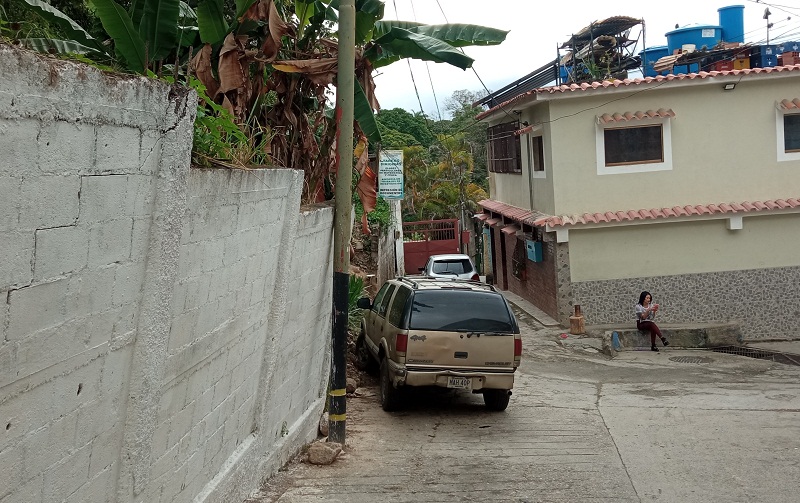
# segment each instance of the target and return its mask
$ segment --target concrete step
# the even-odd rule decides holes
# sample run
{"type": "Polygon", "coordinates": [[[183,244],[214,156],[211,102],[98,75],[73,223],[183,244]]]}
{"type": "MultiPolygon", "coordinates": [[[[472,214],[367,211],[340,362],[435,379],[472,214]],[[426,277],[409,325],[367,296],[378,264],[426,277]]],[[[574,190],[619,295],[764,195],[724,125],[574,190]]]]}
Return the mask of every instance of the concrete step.
{"type": "MultiPolygon", "coordinates": [[[[662,333],[672,348],[706,348],[742,344],[743,340],[739,325],[734,323],[716,324],[679,325],[659,324],[662,333]]],[[[617,351],[634,350],[646,350],[650,348],[650,336],[649,332],[640,331],[635,328],[625,327],[616,329],[612,327],[603,330],[603,352],[612,355],[617,351]]],[[[657,346],[661,349],[662,343],[657,340],[657,346]]]]}

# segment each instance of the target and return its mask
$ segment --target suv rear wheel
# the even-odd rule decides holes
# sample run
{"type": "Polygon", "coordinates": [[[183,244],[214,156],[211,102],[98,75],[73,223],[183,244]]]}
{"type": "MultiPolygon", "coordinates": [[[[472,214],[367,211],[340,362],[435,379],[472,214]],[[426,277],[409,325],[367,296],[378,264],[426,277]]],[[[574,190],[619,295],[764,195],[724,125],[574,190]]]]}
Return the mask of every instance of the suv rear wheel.
{"type": "Polygon", "coordinates": [[[508,390],[494,389],[488,389],[483,392],[485,405],[490,411],[504,411],[508,406],[510,399],[510,393],[508,390]]]}
{"type": "Polygon", "coordinates": [[[380,368],[380,395],[381,405],[384,411],[394,411],[399,409],[401,400],[400,391],[393,384],[389,374],[389,366],[387,358],[384,357],[381,361],[380,368]]]}
{"type": "Polygon", "coordinates": [[[375,375],[378,371],[378,367],[374,359],[367,348],[365,340],[365,335],[363,327],[361,333],[357,339],[355,349],[356,357],[354,364],[357,369],[364,371],[371,375],[375,375]]]}

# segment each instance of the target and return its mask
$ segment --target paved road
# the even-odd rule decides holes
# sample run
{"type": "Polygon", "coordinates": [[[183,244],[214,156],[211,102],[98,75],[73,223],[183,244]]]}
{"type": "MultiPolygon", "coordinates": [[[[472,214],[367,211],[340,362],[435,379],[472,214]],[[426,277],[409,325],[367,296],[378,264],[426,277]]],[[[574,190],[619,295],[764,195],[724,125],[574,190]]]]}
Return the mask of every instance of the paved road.
{"type": "Polygon", "coordinates": [[[320,467],[296,462],[270,480],[261,493],[247,501],[264,503],[485,502],[724,502],[747,501],[792,502],[800,500],[800,368],[729,355],[697,351],[627,352],[611,360],[591,348],[591,341],[558,338],[559,329],[543,327],[523,311],[517,311],[523,328],[524,356],[509,409],[502,413],[486,413],[480,396],[437,389],[416,393],[404,412],[386,413],[379,408],[374,380],[348,401],[348,448],[333,465],[320,467]],[[679,362],[674,359],[703,359],[700,363],[679,362]]]}

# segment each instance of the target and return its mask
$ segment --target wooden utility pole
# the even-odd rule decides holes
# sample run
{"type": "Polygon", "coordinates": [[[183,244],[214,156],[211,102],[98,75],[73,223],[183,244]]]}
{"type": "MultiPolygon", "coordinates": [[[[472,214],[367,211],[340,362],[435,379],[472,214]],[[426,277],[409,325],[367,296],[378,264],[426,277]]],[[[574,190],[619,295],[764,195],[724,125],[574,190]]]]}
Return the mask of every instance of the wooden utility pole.
{"type": "Polygon", "coordinates": [[[336,160],[337,172],[335,192],[333,301],[333,316],[329,427],[329,441],[345,444],[346,418],[346,365],[349,279],[349,246],[351,235],[353,148],[355,51],[355,0],[341,0],[339,8],[338,44],[338,67],[336,91],[336,160]]]}

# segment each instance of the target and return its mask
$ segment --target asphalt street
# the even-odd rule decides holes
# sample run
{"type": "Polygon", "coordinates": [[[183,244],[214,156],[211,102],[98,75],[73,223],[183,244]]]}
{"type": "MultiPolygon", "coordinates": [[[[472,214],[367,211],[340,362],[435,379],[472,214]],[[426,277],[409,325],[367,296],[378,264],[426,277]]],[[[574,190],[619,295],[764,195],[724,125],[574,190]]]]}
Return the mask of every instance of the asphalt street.
{"type": "Polygon", "coordinates": [[[763,502],[797,502],[800,495],[800,367],[699,350],[664,349],[659,353],[644,351],[623,352],[612,359],[596,351],[597,340],[561,336],[561,328],[542,325],[527,312],[515,306],[523,333],[524,356],[509,408],[501,413],[485,412],[481,396],[435,388],[412,393],[403,412],[385,413],[379,406],[375,379],[364,383],[348,401],[347,448],[331,466],[315,466],[296,460],[267,482],[261,492],[246,501],[262,503],[487,502],[763,502]]]}

